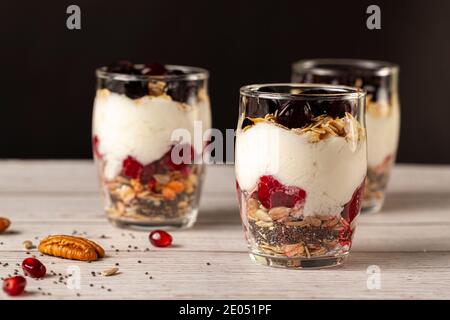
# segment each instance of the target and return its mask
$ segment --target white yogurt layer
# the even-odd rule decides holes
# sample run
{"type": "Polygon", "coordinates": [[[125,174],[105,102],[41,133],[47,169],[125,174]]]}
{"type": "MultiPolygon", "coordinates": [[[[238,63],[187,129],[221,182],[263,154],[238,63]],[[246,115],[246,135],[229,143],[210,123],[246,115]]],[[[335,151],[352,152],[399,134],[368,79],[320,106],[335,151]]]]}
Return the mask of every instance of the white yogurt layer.
{"type": "Polygon", "coordinates": [[[304,206],[304,215],[337,215],[341,213],[344,205],[350,201],[354,192],[361,184],[366,174],[367,166],[366,140],[359,141],[355,151],[343,137],[331,137],[316,143],[310,143],[305,136],[269,123],[261,122],[243,132],[238,133],[236,140],[236,160],[235,167],[237,180],[241,189],[248,191],[254,190],[260,177],[264,175],[272,175],[286,186],[295,186],[305,190],[307,194],[304,206]]]}
{"type": "Polygon", "coordinates": [[[374,167],[380,164],[390,155],[395,154],[398,144],[400,125],[400,109],[398,103],[393,103],[391,113],[387,116],[374,116],[368,111],[366,115],[366,125],[368,141],[368,163],[369,167],[374,167]]]}
{"type": "Polygon", "coordinates": [[[105,168],[104,175],[107,180],[112,179],[120,173],[124,159],[131,155],[144,165],[160,159],[170,148],[173,143],[172,134],[176,129],[186,129],[194,140],[194,121],[202,121],[203,130],[210,129],[211,123],[209,101],[205,101],[196,105],[188,105],[173,101],[168,97],[155,97],[147,96],[134,101],[126,96],[111,92],[105,94],[97,94],[94,104],[93,132],[99,139],[98,150],[105,160],[105,168]]]}

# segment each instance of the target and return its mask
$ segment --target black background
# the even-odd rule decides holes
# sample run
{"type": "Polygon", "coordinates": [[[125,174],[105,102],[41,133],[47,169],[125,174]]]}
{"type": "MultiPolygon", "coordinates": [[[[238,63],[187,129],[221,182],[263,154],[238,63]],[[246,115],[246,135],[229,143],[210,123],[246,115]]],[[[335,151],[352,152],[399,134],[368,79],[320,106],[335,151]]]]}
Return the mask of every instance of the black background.
{"type": "Polygon", "coordinates": [[[128,59],[137,62],[154,62],[200,66],[211,70],[210,89],[213,112],[213,125],[219,129],[234,128],[237,118],[238,90],[243,84],[290,81],[290,63],[302,58],[331,57],[376,59],[393,61],[400,65],[400,92],[402,111],[402,123],[399,161],[421,163],[450,163],[450,0],[409,1],[394,0],[386,1],[302,1],[265,1],[199,0],[195,1],[141,0],[112,1],[100,0],[66,1],[20,1],[2,0],[0,4],[0,20],[1,102],[2,117],[0,158],[91,158],[90,134],[92,105],[95,88],[94,68],[119,59],[128,59]],[[373,31],[366,29],[366,7],[372,3],[381,6],[382,29],[373,31]],[[71,3],[81,6],[82,30],[71,31],[66,28],[66,9],[71,3]]]}

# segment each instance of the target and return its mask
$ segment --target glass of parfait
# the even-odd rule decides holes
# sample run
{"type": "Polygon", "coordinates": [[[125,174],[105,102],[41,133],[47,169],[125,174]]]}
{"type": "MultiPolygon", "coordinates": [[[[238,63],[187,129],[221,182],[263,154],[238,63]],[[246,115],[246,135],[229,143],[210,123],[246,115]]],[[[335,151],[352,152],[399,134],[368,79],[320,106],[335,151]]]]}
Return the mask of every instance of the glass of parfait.
{"type": "Polygon", "coordinates": [[[97,90],[94,104],[92,137],[93,141],[93,151],[103,191],[105,210],[110,221],[115,225],[122,227],[147,228],[156,227],[191,227],[196,220],[204,170],[202,163],[203,143],[194,143],[194,128],[200,128],[202,134],[211,128],[210,104],[208,93],[208,71],[198,68],[172,65],[150,64],[136,64],[126,61],[121,61],[96,70],[97,82],[97,90]]]}
{"type": "Polygon", "coordinates": [[[399,139],[400,125],[400,110],[398,92],[398,66],[389,62],[351,59],[317,59],[315,60],[300,60],[292,65],[292,82],[305,83],[322,83],[348,85],[363,88],[367,93],[366,100],[366,123],[368,135],[368,168],[362,212],[376,212],[382,209],[386,190],[392,168],[395,162],[399,139]]]}
{"type": "Polygon", "coordinates": [[[315,268],[339,265],[349,253],[361,205],[367,166],[367,155],[364,117],[365,93],[360,89],[342,86],[303,84],[264,84],[241,87],[239,116],[236,139],[235,168],[241,216],[248,245],[252,259],[264,265],[295,268],[315,268]]]}

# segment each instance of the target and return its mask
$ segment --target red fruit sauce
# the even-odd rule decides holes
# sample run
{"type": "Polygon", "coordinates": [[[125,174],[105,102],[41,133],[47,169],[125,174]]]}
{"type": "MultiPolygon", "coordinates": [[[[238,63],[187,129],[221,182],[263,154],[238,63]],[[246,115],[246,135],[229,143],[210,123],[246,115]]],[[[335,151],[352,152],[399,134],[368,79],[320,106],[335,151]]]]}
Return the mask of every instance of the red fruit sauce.
{"type": "Polygon", "coordinates": [[[359,213],[361,208],[361,207],[364,194],[365,180],[364,180],[360,186],[355,190],[351,199],[344,207],[344,209],[342,213],[342,217],[348,221],[350,224],[359,213]]]}
{"type": "Polygon", "coordinates": [[[135,179],[139,178],[143,169],[143,165],[141,163],[131,156],[128,156],[123,162],[123,171],[124,175],[128,177],[128,178],[135,179]]]}
{"type": "Polygon", "coordinates": [[[285,186],[282,184],[272,176],[261,176],[258,183],[258,190],[257,192],[259,201],[261,202],[264,207],[270,209],[274,207],[282,206],[291,208],[295,206],[304,202],[306,197],[306,193],[303,189],[293,186],[285,186]]]}

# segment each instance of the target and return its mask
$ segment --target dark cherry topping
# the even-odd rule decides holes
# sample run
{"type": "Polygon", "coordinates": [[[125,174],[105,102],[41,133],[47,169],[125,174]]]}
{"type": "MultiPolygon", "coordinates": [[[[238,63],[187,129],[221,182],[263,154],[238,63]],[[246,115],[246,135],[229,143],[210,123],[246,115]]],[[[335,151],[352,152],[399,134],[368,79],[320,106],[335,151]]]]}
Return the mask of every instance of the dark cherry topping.
{"type": "Polygon", "coordinates": [[[107,66],[106,70],[109,72],[116,73],[133,74],[137,74],[135,71],[134,64],[129,61],[125,60],[121,60],[113,63],[107,66]]]}
{"type": "Polygon", "coordinates": [[[142,75],[155,76],[159,75],[163,75],[167,74],[167,70],[164,65],[157,63],[153,63],[149,64],[145,64],[142,69],[140,69],[142,75]]]}
{"type": "Polygon", "coordinates": [[[303,127],[311,122],[313,115],[310,105],[307,101],[301,101],[291,100],[282,104],[282,105],[276,114],[276,122],[286,127],[291,128],[299,128],[303,127]]]}
{"type": "Polygon", "coordinates": [[[141,64],[134,64],[131,62],[126,60],[122,60],[113,63],[106,67],[106,71],[114,73],[119,73],[131,75],[144,75],[153,76],[164,75],[168,72],[165,66],[159,63],[141,64]]]}
{"type": "MultiPolygon", "coordinates": [[[[188,72],[178,69],[169,69],[164,65],[159,63],[135,64],[126,60],[122,60],[112,63],[105,68],[107,72],[141,76],[178,76],[188,74],[188,72]]],[[[137,99],[149,94],[148,81],[144,80],[130,80],[130,81],[111,79],[100,79],[100,86],[118,94],[124,94],[132,99],[137,99]]],[[[193,96],[196,97],[199,89],[203,86],[205,80],[189,80],[165,79],[166,83],[166,92],[174,101],[183,102],[187,102],[189,98],[193,96]]]]}
{"type": "Polygon", "coordinates": [[[339,75],[320,75],[308,73],[295,75],[292,82],[305,83],[317,83],[334,84],[345,85],[353,87],[358,86],[365,90],[368,94],[372,96],[372,101],[377,102],[380,98],[380,93],[385,90],[389,100],[392,94],[391,88],[392,86],[392,78],[388,76],[383,76],[369,75],[357,72],[357,71],[348,69],[348,70],[341,69],[343,73],[339,75]]]}

